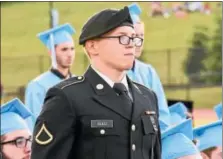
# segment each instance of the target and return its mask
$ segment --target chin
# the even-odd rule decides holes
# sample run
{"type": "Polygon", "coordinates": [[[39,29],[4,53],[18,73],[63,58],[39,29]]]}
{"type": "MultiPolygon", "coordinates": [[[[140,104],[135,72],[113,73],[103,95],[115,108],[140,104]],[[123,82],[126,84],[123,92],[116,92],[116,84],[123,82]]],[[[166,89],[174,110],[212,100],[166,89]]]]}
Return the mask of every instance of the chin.
{"type": "Polygon", "coordinates": [[[133,66],[133,62],[131,63],[127,63],[121,66],[121,67],[123,71],[126,70],[130,70],[133,66]]]}
{"type": "Polygon", "coordinates": [[[73,65],[71,64],[69,65],[68,63],[67,65],[62,65],[64,66],[62,67],[66,69],[71,67],[73,65]]]}
{"type": "Polygon", "coordinates": [[[141,50],[136,50],[135,53],[135,57],[138,58],[141,56],[142,52],[141,50]]]}
{"type": "Polygon", "coordinates": [[[136,51],[135,57],[138,58],[141,56],[141,53],[137,53],[136,51]]]}

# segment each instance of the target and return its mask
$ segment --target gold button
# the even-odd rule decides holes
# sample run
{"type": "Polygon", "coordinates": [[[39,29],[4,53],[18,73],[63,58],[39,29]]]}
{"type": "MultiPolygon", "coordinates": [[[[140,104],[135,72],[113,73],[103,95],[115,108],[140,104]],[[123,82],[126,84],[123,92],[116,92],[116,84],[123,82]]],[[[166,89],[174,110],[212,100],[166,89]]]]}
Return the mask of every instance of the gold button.
{"type": "Polygon", "coordinates": [[[132,131],[135,131],[136,130],[136,126],[133,124],[131,127],[132,131]]]}
{"type": "Polygon", "coordinates": [[[84,77],[81,76],[76,77],[79,79],[77,80],[80,80],[84,77]]]}
{"type": "Polygon", "coordinates": [[[136,145],[134,144],[132,144],[132,150],[135,151],[136,149],[136,145]]]}

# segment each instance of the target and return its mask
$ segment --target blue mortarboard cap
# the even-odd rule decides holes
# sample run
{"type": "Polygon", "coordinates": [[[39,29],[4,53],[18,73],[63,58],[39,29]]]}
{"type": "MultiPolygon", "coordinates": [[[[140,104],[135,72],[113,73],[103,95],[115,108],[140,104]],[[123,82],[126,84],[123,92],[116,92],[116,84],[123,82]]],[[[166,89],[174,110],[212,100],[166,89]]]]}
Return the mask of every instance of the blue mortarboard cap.
{"type": "Polygon", "coordinates": [[[214,107],[214,109],[216,113],[218,118],[221,119],[222,117],[222,103],[218,104],[218,105],[214,107]]]}
{"type": "Polygon", "coordinates": [[[162,159],[173,159],[185,156],[197,154],[200,152],[198,150],[192,141],[193,137],[193,132],[192,121],[191,119],[187,119],[178,125],[171,127],[167,128],[166,130],[162,132],[162,159]]]}
{"type": "Polygon", "coordinates": [[[1,135],[3,135],[12,132],[16,130],[27,129],[29,129],[27,124],[25,120],[27,118],[33,114],[24,106],[24,104],[17,98],[14,99],[8,102],[1,106],[1,135]]]}
{"type": "Polygon", "coordinates": [[[183,121],[186,120],[187,114],[186,116],[187,109],[185,105],[183,103],[179,102],[175,104],[173,104],[173,105],[169,107],[170,116],[170,120],[172,125],[178,124],[178,123],[183,121]]]}
{"type": "Polygon", "coordinates": [[[65,23],[67,24],[57,26],[53,28],[40,33],[37,35],[38,37],[49,50],[51,50],[52,65],[54,68],[58,68],[57,67],[55,52],[55,45],[56,45],[67,42],[72,42],[73,40],[71,35],[75,33],[75,29],[68,23],[65,23]]]}
{"type": "Polygon", "coordinates": [[[162,159],[176,159],[181,157],[186,156],[197,154],[199,154],[199,151],[191,140],[183,134],[181,133],[177,133],[162,139],[162,159]]]}
{"type": "Polygon", "coordinates": [[[177,125],[171,126],[170,126],[163,131],[162,134],[162,138],[164,138],[173,134],[180,133],[184,134],[187,137],[192,140],[193,140],[193,128],[192,119],[188,119],[184,121],[183,121],[177,125]]]}
{"type": "Polygon", "coordinates": [[[139,15],[140,15],[142,11],[140,7],[137,3],[132,3],[132,4],[128,6],[131,18],[134,24],[135,23],[140,21],[139,15]]]}
{"type": "Polygon", "coordinates": [[[218,146],[222,146],[222,120],[220,120],[215,122],[214,122],[210,124],[199,127],[194,129],[194,137],[197,141],[197,143],[196,145],[200,151],[202,151],[209,148],[218,146]]]}

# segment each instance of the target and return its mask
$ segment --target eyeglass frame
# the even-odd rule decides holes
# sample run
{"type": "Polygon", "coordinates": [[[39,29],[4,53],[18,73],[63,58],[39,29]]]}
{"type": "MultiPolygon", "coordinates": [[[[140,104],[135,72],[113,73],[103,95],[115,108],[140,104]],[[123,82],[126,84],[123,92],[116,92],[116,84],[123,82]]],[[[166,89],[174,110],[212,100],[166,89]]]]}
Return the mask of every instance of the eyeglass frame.
{"type": "Polygon", "coordinates": [[[119,39],[119,43],[123,45],[129,45],[130,44],[130,40],[133,42],[134,39],[140,39],[141,41],[141,45],[139,45],[137,46],[135,42],[135,46],[137,47],[141,47],[143,44],[144,39],[139,37],[130,37],[126,35],[121,35],[117,36],[104,36],[98,37],[103,39],[112,38],[118,38],[119,39]],[[122,36],[123,37],[128,37],[129,39],[127,44],[123,44],[121,41],[122,36]]]}
{"type": "Polygon", "coordinates": [[[28,141],[32,142],[32,138],[31,135],[28,139],[24,137],[17,137],[16,139],[8,141],[2,142],[1,145],[9,144],[13,144],[18,148],[25,148],[27,145],[28,141]],[[22,139],[25,140],[25,144],[22,146],[18,146],[18,142],[20,141],[17,141],[22,139]]]}

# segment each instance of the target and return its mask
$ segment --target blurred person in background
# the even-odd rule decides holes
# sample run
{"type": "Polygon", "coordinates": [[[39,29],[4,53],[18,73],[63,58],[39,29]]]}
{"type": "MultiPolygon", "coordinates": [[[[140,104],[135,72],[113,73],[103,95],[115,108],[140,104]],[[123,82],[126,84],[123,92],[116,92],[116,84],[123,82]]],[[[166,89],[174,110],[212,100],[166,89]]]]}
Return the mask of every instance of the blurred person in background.
{"type": "Polygon", "coordinates": [[[144,23],[141,21],[139,16],[136,15],[134,16],[135,20],[134,29],[136,33],[136,37],[139,39],[135,50],[135,57],[136,59],[134,61],[133,66],[127,73],[129,78],[136,82],[145,86],[151,89],[156,93],[158,100],[159,112],[160,116],[159,118],[169,124],[169,112],[166,98],[162,84],[158,75],[155,69],[152,65],[148,64],[145,63],[137,59],[141,56],[141,55],[143,51],[144,37],[144,23]]]}
{"type": "Polygon", "coordinates": [[[54,28],[45,31],[38,34],[38,37],[43,43],[47,48],[51,56],[51,60],[52,64],[50,69],[29,82],[26,88],[25,95],[25,104],[31,111],[34,115],[32,118],[28,119],[29,126],[32,130],[35,123],[37,117],[41,111],[43,103],[46,93],[48,89],[57,84],[63,80],[67,79],[73,76],[70,71],[72,65],[75,57],[75,47],[73,39],[71,35],[75,33],[74,28],[70,24],[66,23],[66,24],[54,27],[54,28]]]}
{"type": "Polygon", "coordinates": [[[203,12],[208,15],[211,14],[211,7],[209,2],[206,2],[204,3],[203,12]]]}
{"type": "Polygon", "coordinates": [[[152,17],[163,16],[164,8],[165,7],[163,7],[161,2],[150,2],[151,7],[151,11],[150,16],[152,17]]]}
{"type": "Polygon", "coordinates": [[[31,153],[31,141],[32,137],[31,132],[25,120],[33,114],[23,105],[23,103],[18,99],[16,98],[4,104],[1,108],[1,153],[2,159],[30,159],[31,153]]]}

